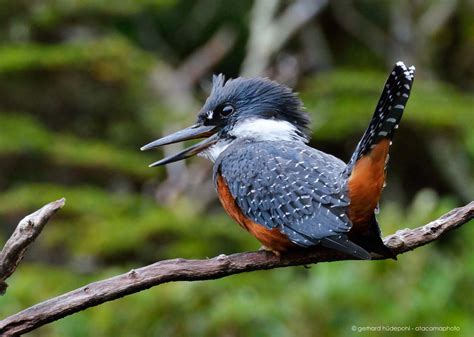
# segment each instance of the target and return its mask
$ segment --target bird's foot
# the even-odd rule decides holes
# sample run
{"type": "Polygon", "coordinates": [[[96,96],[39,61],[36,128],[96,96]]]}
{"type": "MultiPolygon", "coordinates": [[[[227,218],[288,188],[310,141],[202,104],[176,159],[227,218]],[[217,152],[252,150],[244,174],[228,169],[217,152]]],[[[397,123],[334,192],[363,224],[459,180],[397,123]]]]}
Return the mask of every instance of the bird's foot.
{"type": "Polygon", "coordinates": [[[275,256],[280,257],[281,255],[282,254],[278,251],[266,246],[262,245],[259,249],[261,252],[262,250],[267,251],[273,253],[275,256]]]}

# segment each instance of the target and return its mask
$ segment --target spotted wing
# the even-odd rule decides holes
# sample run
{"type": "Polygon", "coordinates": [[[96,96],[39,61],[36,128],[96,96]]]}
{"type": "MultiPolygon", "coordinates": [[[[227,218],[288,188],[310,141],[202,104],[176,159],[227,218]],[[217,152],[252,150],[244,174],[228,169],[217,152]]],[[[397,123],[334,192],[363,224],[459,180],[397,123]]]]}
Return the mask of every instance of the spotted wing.
{"type": "Polygon", "coordinates": [[[346,213],[349,201],[341,174],[346,165],[337,158],[316,150],[298,142],[275,142],[267,141],[255,142],[243,141],[230,146],[219,158],[215,166],[215,173],[219,172],[226,182],[231,193],[242,212],[253,221],[269,229],[277,228],[296,244],[305,247],[320,243],[348,252],[340,247],[333,247],[340,245],[350,246],[350,253],[359,257],[367,258],[367,254],[364,250],[348,241],[345,235],[351,228],[351,223],[346,213]],[[362,250],[359,255],[354,254],[354,250],[362,250]]]}

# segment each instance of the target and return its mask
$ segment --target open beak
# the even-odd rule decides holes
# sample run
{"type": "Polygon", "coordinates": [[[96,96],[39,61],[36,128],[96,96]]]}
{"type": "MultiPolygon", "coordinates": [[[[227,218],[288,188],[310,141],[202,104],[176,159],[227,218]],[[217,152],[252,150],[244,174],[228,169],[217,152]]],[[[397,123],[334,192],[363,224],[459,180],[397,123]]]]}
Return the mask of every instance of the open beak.
{"type": "Polygon", "coordinates": [[[217,130],[217,126],[208,126],[196,124],[154,141],[142,147],[141,150],[143,151],[169,144],[180,142],[193,139],[209,137],[208,138],[194,145],[183,150],[178,153],[164,158],[148,166],[154,167],[178,161],[195,155],[204,150],[218,141],[217,130]]]}

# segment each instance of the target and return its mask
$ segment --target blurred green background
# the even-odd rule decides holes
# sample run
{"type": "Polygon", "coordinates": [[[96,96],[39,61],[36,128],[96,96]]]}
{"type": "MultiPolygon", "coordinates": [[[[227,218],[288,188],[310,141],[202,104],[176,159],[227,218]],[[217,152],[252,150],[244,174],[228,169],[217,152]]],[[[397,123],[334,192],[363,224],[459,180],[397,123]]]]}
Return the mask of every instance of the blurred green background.
{"type": "MultiPolygon", "coordinates": [[[[260,244],[225,215],[216,199],[211,180],[211,164],[200,158],[153,170],[146,166],[164,155],[160,152],[141,153],[138,147],[164,134],[192,123],[209,90],[211,74],[221,72],[228,76],[263,75],[291,85],[300,93],[313,120],[313,146],[347,160],[368,123],[391,65],[400,59],[417,66],[417,77],[408,106],[391,150],[387,187],[384,193],[379,218],[385,235],[407,227],[417,227],[474,198],[474,133],[474,30],[472,1],[298,1],[54,0],[1,0],[0,9],[0,240],[3,244],[22,217],[50,201],[65,197],[68,203],[47,226],[9,283],[10,287],[0,301],[0,317],[7,316],[36,303],[91,282],[159,260],[176,257],[199,258],[257,249],[260,244]]],[[[381,335],[373,332],[354,333],[351,326],[459,326],[456,333],[426,333],[426,336],[451,335],[472,336],[474,329],[474,258],[472,225],[468,225],[437,242],[400,256],[398,261],[344,262],[249,273],[214,281],[166,284],[71,316],[27,334],[33,336],[316,336],[381,335]]],[[[172,145],[164,151],[177,151],[172,145]]]]}

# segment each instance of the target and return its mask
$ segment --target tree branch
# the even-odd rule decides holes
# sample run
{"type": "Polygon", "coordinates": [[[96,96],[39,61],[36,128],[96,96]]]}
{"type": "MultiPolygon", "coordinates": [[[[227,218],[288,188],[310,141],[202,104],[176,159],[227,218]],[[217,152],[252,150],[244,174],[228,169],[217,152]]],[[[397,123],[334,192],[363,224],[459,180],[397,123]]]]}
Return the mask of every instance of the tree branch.
{"type": "Polygon", "coordinates": [[[241,75],[245,77],[262,75],[267,67],[272,56],[283,47],[288,40],[293,35],[319,13],[324,9],[328,2],[327,0],[301,0],[293,2],[285,8],[285,10],[278,17],[274,17],[280,4],[280,0],[255,0],[250,19],[250,36],[248,42],[246,55],[241,67],[241,75]]]}
{"type": "MultiPolygon", "coordinates": [[[[43,325],[74,313],[163,283],[175,281],[190,281],[216,279],[235,274],[252,271],[341,260],[348,260],[353,258],[341,253],[321,248],[295,251],[278,257],[266,251],[240,253],[227,256],[221,255],[211,259],[203,260],[193,260],[177,259],[161,261],[108,279],[92,283],[67,293],[38,304],[0,321],[0,335],[5,336],[18,335],[35,329],[43,325]]],[[[396,255],[401,254],[436,240],[447,232],[457,228],[474,218],[474,201],[467,205],[453,210],[427,225],[414,229],[405,229],[387,237],[384,242],[396,255]]],[[[382,257],[374,255],[373,259],[382,259],[382,257]]]]}
{"type": "Polygon", "coordinates": [[[363,16],[357,9],[352,1],[333,1],[331,3],[334,15],[339,25],[340,25],[356,38],[363,43],[375,54],[385,60],[387,46],[388,46],[390,37],[386,36],[384,31],[371,21],[363,16]]]}
{"type": "Polygon", "coordinates": [[[65,203],[65,199],[63,197],[62,199],[52,202],[44,206],[40,209],[22,219],[9,239],[0,253],[0,295],[4,294],[8,286],[5,280],[13,274],[23,258],[28,247],[38,236],[48,221],[59,209],[63,207],[65,203]]]}

